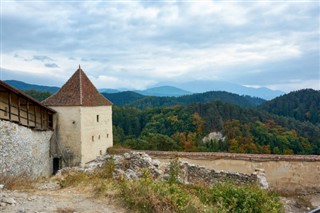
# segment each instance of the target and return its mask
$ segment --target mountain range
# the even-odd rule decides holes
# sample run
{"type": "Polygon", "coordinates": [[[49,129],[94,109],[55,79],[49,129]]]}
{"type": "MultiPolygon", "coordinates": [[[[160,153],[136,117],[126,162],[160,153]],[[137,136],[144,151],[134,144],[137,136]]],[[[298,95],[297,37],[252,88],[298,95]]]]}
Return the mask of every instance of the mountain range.
{"type": "MultiPolygon", "coordinates": [[[[143,95],[164,97],[165,96],[172,96],[176,97],[185,95],[189,95],[195,93],[204,93],[210,91],[224,91],[240,95],[250,96],[254,97],[258,97],[266,100],[270,100],[281,95],[286,94],[282,91],[278,90],[272,90],[265,87],[256,88],[248,87],[228,82],[218,81],[206,81],[198,80],[196,81],[192,81],[185,83],[176,83],[178,82],[170,83],[160,83],[151,88],[143,90],[132,90],[135,92],[143,95]]],[[[102,93],[114,93],[127,91],[129,90],[123,89],[116,90],[114,89],[100,89],[99,91],[102,93]]]]}
{"type": "Polygon", "coordinates": [[[14,80],[5,80],[6,83],[20,90],[26,91],[27,90],[34,90],[44,92],[48,92],[52,93],[52,94],[56,92],[60,89],[59,87],[51,86],[47,86],[31,84],[20,81],[14,80]]]}
{"type": "Polygon", "coordinates": [[[273,90],[263,87],[259,88],[255,88],[243,86],[241,85],[228,82],[220,81],[213,81],[197,80],[195,81],[185,82],[181,83],[177,82],[172,83],[158,84],[155,86],[171,85],[179,88],[183,90],[189,91],[192,93],[201,93],[209,91],[224,91],[241,95],[249,95],[249,96],[262,98],[266,100],[270,100],[276,97],[284,94],[284,92],[282,91],[277,90],[273,90]]]}
{"type": "MultiPolygon", "coordinates": [[[[226,82],[218,81],[190,81],[192,82],[184,83],[167,83],[173,85],[163,85],[159,84],[154,87],[143,90],[134,90],[132,91],[142,95],[149,96],[167,97],[166,96],[172,97],[176,97],[185,95],[189,95],[195,93],[202,93],[210,91],[224,91],[240,95],[246,95],[254,97],[258,97],[266,100],[270,100],[285,93],[281,91],[271,90],[267,88],[252,88],[226,82]]],[[[18,89],[23,90],[34,90],[46,92],[54,93],[60,88],[58,87],[30,84],[20,81],[12,80],[6,80],[5,82],[18,89]]],[[[126,91],[122,89],[121,90],[104,88],[99,90],[99,92],[104,93],[116,93],[126,91]]]]}

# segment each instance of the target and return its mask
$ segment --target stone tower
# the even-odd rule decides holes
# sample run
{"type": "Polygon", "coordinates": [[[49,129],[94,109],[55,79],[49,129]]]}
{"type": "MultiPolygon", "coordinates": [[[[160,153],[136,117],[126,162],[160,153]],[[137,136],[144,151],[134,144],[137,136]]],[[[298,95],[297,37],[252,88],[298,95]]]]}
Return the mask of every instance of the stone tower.
{"type": "Polygon", "coordinates": [[[65,84],[61,88],[59,91],[43,101],[43,104],[53,109],[57,112],[54,127],[56,131],[56,139],[58,146],[58,150],[55,154],[61,158],[61,163],[65,166],[74,166],[85,163],[95,159],[99,155],[105,154],[107,149],[113,145],[112,124],[112,103],[100,94],[81,68],[80,67],[65,84]]]}

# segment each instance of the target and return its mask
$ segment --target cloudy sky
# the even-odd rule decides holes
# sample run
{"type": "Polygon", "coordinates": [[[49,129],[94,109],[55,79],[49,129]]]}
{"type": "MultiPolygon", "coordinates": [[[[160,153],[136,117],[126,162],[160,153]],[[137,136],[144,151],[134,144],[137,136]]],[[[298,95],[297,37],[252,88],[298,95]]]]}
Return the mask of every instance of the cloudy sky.
{"type": "Polygon", "coordinates": [[[80,65],[98,88],[128,88],[141,89],[165,82],[186,82],[196,80],[212,80],[225,81],[255,87],[266,87],[286,91],[308,88],[320,89],[319,44],[320,7],[317,1],[170,1],[77,1],[23,1],[1,0],[1,46],[1,80],[13,79],[37,84],[61,86],[80,65]]]}

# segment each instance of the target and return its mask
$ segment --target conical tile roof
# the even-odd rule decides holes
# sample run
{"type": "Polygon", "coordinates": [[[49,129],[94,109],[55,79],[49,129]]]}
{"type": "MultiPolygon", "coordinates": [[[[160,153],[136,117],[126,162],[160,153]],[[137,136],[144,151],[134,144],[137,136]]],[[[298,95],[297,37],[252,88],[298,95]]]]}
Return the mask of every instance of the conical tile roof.
{"type": "Polygon", "coordinates": [[[98,91],[92,83],[84,72],[80,67],[65,84],[61,88],[58,92],[54,94],[42,102],[45,106],[105,106],[112,105],[112,103],[102,95],[98,91]]]}

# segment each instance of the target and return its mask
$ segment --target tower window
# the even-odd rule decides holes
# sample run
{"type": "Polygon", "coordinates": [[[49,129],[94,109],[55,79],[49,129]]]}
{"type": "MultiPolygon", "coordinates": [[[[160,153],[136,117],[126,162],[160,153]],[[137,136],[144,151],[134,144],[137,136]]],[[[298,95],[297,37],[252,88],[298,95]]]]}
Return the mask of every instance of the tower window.
{"type": "Polygon", "coordinates": [[[109,138],[109,134],[107,133],[106,137],[107,135],[107,138],[109,138]]]}
{"type": "Polygon", "coordinates": [[[98,137],[99,141],[100,139],[100,134],[98,137]]]}
{"type": "Polygon", "coordinates": [[[96,116],[97,122],[99,122],[99,115],[96,116]]]}
{"type": "Polygon", "coordinates": [[[94,142],[94,136],[92,136],[92,142],[94,142]]]}

